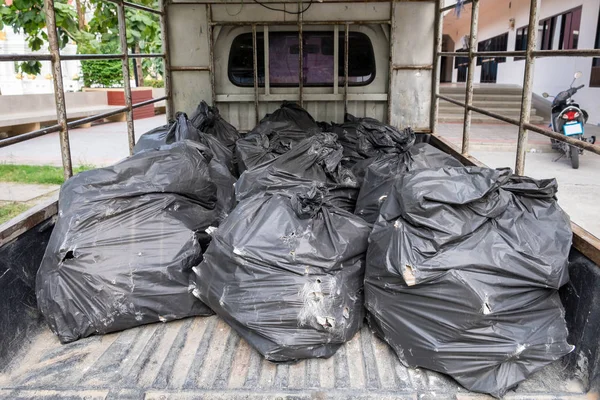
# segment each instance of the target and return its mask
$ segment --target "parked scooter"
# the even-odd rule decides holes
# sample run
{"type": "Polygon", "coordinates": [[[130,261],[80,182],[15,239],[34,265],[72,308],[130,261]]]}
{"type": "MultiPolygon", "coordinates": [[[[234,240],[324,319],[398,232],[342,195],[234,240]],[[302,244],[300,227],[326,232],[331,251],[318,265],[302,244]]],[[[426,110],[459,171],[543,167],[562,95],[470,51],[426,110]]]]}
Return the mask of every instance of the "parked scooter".
{"type": "MultiPolygon", "coordinates": [[[[554,132],[563,134],[572,138],[579,139],[594,144],[596,139],[594,135],[589,138],[584,137],[584,126],[588,119],[588,113],[579,106],[572,98],[584,85],[573,87],[575,80],[581,77],[582,73],[578,71],[574,74],[574,78],[569,89],[561,92],[555,96],[552,105],[552,113],[550,126],[554,132]]],[[[583,150],[579,148],[557,140],[551,139],[553,149],[559,150],[563,153],[556,161],[566,155],[570,158],[573,169],[579,169],[579,155],[583,154],[583,150]]],[[[546,92],[542,94],[544,98],[553,97],[546,92]]]]}

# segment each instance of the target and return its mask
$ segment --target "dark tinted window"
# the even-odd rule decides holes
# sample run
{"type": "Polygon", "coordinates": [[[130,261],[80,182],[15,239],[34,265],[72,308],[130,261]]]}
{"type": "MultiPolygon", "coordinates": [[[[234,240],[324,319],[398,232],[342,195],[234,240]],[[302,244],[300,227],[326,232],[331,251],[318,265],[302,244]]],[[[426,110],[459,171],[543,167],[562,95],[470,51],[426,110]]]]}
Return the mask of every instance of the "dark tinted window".
{"type": "MultiPolygon", "coordinates": [[[[528,35],[528,27],[526,26],[521,28],[517,29],[516,33],[515,50],[518,51],[524,51],[527,49],[528,35]]],[[[524,57],[515,57],[514,59],[515,61],[524,59],[524,57]]]]}
{"type": "MultiPolygon", "coordinates": [[[[508,33],[506,33],[501,35],[488,39],[478,43],[478,51],[507,51],[507,47],[508,33]]],[[[487,62],[494,61],[498,63],[506,62],[506,57],[477,57],[477,65],[487,62]]]]}
{"type": "MultiPolygon", "coordinates": [[[[600,58],[594,58],[592,62],[591,78],[590,83],[590,87],[600,87],[600,58]]],[[[600,49],[600,14],[599,14],[597,22],[595,45],[595,49],[600,49]]]]}
{"type": "MultiPolygon", "coordinates": [[[[333,32],[303,32],[303,85],[308,86],[333,86],[334,78],[334,53],[333,32]]],[[[299,77],[299,38],[297,32],[269,32],[269,76],[270,86],[275,87],[297,86],[299,77]]],[[[365,34],[352,31],[349,35],[349,78],[348,85],[353,86],[360,86],[369,84],[375,78],[375,63],[372,45],[369,39],[365,34]]],[[[254,86],[253,68],[252,33],[246,33],[236,37],[232,43],[229,59],[228,68],[229,79],[237,86],[254,86]]],[[[258,82],[259,86],[264,86],[264,38],[263,33],[257,33],[257,62],[258,82]]],[[[343,86],[344,74],[344,33],[339,33],[338,83],[343,86]]]]}

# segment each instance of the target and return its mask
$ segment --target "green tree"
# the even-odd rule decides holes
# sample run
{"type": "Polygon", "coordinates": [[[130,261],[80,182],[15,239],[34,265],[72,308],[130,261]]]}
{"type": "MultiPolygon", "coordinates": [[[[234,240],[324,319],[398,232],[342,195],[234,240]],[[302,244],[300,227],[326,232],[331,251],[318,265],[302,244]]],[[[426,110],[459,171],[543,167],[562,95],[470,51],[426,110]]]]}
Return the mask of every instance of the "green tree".
{"type": "MultiPolygon", "coordinates": [[[[85,87],[108,87],[123,86],[122,64],[120,60],[85,60],[81,62],[83,82],[85,87]]],[[[113,54],[118,52],[120,45],[115,41],[96,44],[86,44],[78,46],[78,52],[85,54],[113,54]]]]}
{"type": "MultiPolygon", "coordinates": [[[[118,26],[116,4],[95,0],[87,0],[87,9],[93,10],[93,16],[87,25],[81,20],[82,10],[68,4],[67,0],[55,0],[56,20],[60,48],[64,48],[69,41],[73,41],[80,47],[94,53],[102,53],[102,43],[118,43],[118,26]]],[[[29,48],[33,50],[39,50],[47,44],[45,13],[43,0],[13,0],[12,4],[8,5],[5,0],[0,0],[0,30],[6,25],[12,27],[15,32],[24,31],[29,48]]],[[[128,48],[139,52],[161,52],[159,16],[134,9],[126,8],[127,38],[128,48]]],[[[148,74],[155,76],[162,72],[162,60],[140,62],[144,67],[141,80],[148,74]]],[[[24,73],[37,74],[41,71],[41,65],[38,61],[19,63],[19,67],[24,73]]],[[[137,3],[156,8],[158,8],[158,0],[138,0],[137,3]]]]}

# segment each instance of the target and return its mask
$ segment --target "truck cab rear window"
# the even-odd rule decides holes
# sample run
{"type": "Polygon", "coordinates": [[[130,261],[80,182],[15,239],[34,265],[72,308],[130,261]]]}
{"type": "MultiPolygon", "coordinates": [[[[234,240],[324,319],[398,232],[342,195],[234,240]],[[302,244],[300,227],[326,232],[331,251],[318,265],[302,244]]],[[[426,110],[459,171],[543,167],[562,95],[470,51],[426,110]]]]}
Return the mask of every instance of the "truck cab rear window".
{"type": "MultiPolygon", "coordinates": [[[[303,32],[303,86],[333,86],[334,78],[334,32],[303,32]]],[[[269,79],[271,87],[294,87],[299,85],[299,43],[298,32],[269,32],[269,79]]],[[[372,82],[375,77],[375,63],[372,43],[366,34],[352,31],[349,35],[349,61],[348,86],[364,86],[372,82]]],[[[229,57],[228,68],[228,73],[230,81],[237,86],[246,87],[254,86],[252,33],[246,33],[238,36],[233,40],[229,57]]],[[[263,33],[257,33],[257,61],[258,83],[260,87],[264,86],[265,77],[264,58],[264,40],[263,33]]],[[[344,85],[344,33],[340,32],[338,45],[339,50],[338,65],[338,85],[344,85]]]]}

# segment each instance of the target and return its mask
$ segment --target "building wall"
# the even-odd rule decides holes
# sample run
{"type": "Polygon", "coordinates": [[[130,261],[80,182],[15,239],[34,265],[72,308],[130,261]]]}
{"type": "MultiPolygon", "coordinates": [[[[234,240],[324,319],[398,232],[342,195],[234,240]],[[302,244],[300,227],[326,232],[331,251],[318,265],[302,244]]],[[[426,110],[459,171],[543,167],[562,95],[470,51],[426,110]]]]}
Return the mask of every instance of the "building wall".
{"type": "MultiPolygon", "coordinates": [[[[49,79],[51,72],[51,65],[49,61],[44,61],[42,65],[41,73],[32,79],[25,75],[21,80],[16,78],[15,64],[11,62],[0,62],[0,94],[5,95],[36,94],[41,93],[53,93],[53,84],[51,79],[49,79]]],[[[5,27],[0,36],[0,54],[32,54],[25,41],[25,35],[20,33],[14,33],[11,28],[5,27]]],[[[80,63],[77,61],[66,61],[62,63],[63,75],[63,83],[66,91],[77,91],[81,89],[82,83],[78,80],[72,79],[80,75],[80,63]]],[[[76,54],[76,45],[69,44],[62,50],[62,54],[76,54]]],[[[48,53],[43,50],[38,53],[48,53]]]]}
{"type": "MultiPolygon", "coordinates": [[[[579,70],[584,74],[576,83],[587,85],[574,97],[590,114],[589,123],[600,124],[600,88],[589,88],[592,58],[585,58],[563,57],[559,58],[540,58],[535,61],[533,92],[540,95],[544,92],[555,94],[569,87],[574,73],[579,70]]],[[[530,0],[481,0],[478,39],[480,41],[508,32],[508,51],[515,50],[516,30],[528,24],[530,0]],[[514,29],[509,29],[509,21],[512,18],[516,19],[514,29]]],[[[600,5],[600,0],[541,0],[540,20],[556,15],[582,5],[582,16],[578,47],[579,49],[594,48],[600,5]]],[[[470,13],[464,13],[458,21],[454,12],[448,12],[444,18],[444,33],[450,35],[455,42],[456,50],[462,47],[462,37],[469,34],[470,13]]],[[[512,57],[508,57],[506,62],[498,65],[497,83],[522,85],[525,60],[514,61],[512,57]]],[[[475,72],[475,82],[480,82],[481,67],[479,65],[475,72]]],[[[457,70],[453,68],[453,82],[456,82],[457,70]]],[[[557,49],[559,45],[555,42],[552,49],[557,49]]]]}

